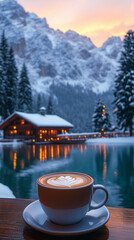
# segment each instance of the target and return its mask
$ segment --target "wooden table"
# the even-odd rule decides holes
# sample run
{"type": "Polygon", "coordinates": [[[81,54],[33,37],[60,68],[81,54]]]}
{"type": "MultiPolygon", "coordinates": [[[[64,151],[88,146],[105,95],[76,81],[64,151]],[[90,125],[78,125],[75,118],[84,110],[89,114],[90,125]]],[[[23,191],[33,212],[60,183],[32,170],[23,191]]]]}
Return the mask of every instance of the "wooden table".
{"type": "Polygon", "coordinates": [[[22,240],[20,239],[32,240],[36,239],[37,240],[48,240],[52,240],[67,239],[71,240],[75,239],[82,240],[108,240],[106,239],[115,240],[134,240],[134,209],[115,208],[109,207],[108,208],[110,212],[110,219],[106,225],[95,231],[91,233],[84,235],[72,237],[61,237],[51,236],[37,231],[26,225],[22,217],[22,213],[24,209],[28,204],[32,202],[32,200],[18,199],[0,199],[0,240],[6,239],[13,240],[22,240]]]}

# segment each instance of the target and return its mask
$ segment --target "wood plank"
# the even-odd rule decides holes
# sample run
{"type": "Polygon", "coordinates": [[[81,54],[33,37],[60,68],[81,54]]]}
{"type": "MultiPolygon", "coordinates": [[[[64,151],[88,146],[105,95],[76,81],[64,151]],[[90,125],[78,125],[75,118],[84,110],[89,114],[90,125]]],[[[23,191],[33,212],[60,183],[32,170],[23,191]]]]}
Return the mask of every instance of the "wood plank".
{"type": "MultiPolygon", "coordinates": [[[[33,201],[34,200],[14,199],[0,199],[0,240],[10,239],[13,240],[18,240],[22,239],[31,240],[38,240],[59,239],[59,237],[50,236],[39,232],[27,226],[24,222],[22,217],[22,213],[24,209],[27,205],[33,201]]],[[[68,237],[64,238],[65,239],[74,240],[72,239],[83,240],[108,240],[106,239],[115,240],[133,240],[134,238],[134,209],[115,208],[109,207],[108,208],[110,212],[110,219],[108,223],[104,226],[99,229],[98,230],[88,234],[74,237],[68,237]]],[[[63,238],[62,236],[61,239],[63,239],[63,238]]]]}

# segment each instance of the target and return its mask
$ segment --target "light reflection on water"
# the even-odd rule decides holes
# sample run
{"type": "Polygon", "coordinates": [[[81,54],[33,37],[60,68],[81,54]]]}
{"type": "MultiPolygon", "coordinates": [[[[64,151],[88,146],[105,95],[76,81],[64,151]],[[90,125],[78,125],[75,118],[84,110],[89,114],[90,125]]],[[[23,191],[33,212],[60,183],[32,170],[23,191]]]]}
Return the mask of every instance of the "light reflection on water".
{"type": "Polygon", "coordinates": [[[119,144],[82,144],[75,144],[69,145],[0,145],[0,182],[8,186],[17,198],[25,198],[38,199],[37,195],[36,182],[37,178],[44,174],[52,172],[69,171],[82,172],[90,175],[95,179],[95,184],[98,183],[105,185],[109,192],[109,199],[107,205],[118,207],[127,207],[134,208],[134,146],[127,144],[127,146],[119,144]]]}

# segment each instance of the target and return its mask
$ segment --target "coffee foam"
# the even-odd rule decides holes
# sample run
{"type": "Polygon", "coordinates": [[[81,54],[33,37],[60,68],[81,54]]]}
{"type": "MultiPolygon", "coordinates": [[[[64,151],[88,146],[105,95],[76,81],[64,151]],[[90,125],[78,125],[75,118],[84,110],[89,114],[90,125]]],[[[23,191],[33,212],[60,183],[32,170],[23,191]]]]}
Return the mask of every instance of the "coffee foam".
{"type": "Polygon", "coordinates": [[[59,174],[50,174],[42,176],[39,180],[39,183],[46,186],[61,188],[75,188],[85,186],[91,183],[92,181],[92,180],[89,176],[79,173],[63,173],[59,174]]]}
{"type": "Polygon", "coordinates": [[[65,176],[62,176],[49,178],[47,181],[48,184],[54,186],[61,187],[65,187],[63,186],[68,187],[72,187],[76,185],[82,184],[83,183],[83,179],[79,177],[73,177],[69,175],[65,176]]]}

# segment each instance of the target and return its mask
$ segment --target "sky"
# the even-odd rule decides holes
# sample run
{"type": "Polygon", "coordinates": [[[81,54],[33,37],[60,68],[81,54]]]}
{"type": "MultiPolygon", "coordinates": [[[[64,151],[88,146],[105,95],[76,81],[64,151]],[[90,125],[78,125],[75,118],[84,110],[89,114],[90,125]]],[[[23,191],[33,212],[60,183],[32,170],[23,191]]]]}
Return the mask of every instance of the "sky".
{"type": "Polygon", "coordinates": [[[113,36],[119,36],[123,39],[126,32],[130,29],[134,30],[134,0],[17,0],[24,8],[27,11],[36,13],[41,18],[45,17],[49,26],[55,29],[59,29],[64,32],[71,30],[75,31],[82,35],[88,36],[96,46],[100,47],[107,38],[113,36]]]}

